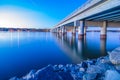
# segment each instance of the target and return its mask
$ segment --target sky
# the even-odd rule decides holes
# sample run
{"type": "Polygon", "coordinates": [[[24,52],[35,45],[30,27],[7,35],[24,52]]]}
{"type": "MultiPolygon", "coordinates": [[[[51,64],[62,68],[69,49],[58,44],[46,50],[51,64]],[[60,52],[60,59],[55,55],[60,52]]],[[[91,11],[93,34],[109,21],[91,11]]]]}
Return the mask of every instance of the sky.
{"type": "Polygon", "coordinates": [[[57,24],[60,21],[76,9],[87,1],[88,0],[0,0],[0,27],[15,28],[50,28],[57,24]]]}

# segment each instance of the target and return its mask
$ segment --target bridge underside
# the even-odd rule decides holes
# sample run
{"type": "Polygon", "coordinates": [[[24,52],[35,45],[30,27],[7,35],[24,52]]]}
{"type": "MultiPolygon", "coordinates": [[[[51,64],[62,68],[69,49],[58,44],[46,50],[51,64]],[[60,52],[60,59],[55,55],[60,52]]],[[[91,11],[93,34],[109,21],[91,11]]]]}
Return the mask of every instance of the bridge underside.
{"type": "Polygon", "coordinates": [[[96,14],[93,15],[86,18],[85,19],[85,20],[90,21],[105,21],[116,22],[120,22],[120,6],[113,8],[109,10],[96,14]]]}
{"type": "MultiPolygon", "coordinates": [[[[84,13],[86,14],[80,13],[79,13],[75,16],[71,17],[67,22],[66,20],[62,22],[63,23],[57,25],[55,28],[55,30],[56,28],[55,33],[58,27],[59,29],[58,33],[59,32],[63,32],[64,34],[64,31],[72,29],[72,33],[75,33],[76,32],[76,28],[78,28],[78,33],[81,38],[82,35],[83,37],[85,33],[86,36],[86,26],[89,27],[101,27],[101,31],[100,35],[101,35],[103,39],[106,35],[107,33],[107,27],[120,27],[120,5],[116,7],[107,9],[106,11],[104,8],[106,6],[102,5],[105,3],[102,4],[97,6],[96,7],[85,12],[84,13]],[[99,6],[101,6],[103,10],[98,9],[100,11],[97,11],[97,8],[99,8],[99,6]],[[90,17],[85,17],[88,16],[90,17]],[[95,13],[92,13],[93,12],[95,13]],[[65,29],[67,30],[64,30],[65,29]]],[[[108,6],[112,6],[107,4],[106,8],[108,6]]],[[[111,2],[110,0],[108,2],[110,1],[111,2]]],[[[113,7],[113,4],[112,5],[113,7]]]]}

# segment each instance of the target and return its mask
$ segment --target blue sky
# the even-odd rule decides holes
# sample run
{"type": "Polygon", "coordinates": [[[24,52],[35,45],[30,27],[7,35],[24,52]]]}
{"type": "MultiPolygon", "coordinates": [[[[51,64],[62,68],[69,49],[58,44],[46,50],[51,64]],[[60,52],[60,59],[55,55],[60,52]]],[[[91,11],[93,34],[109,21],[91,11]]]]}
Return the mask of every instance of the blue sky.
{"type": "Polygon", "coordinates": [[[16,27],[25,28],[23,27],[32,28],[48,28],[52,27],[65,17],[81,5],[87,1],[88,0],[0,0],[0,27],[16,27]]]}

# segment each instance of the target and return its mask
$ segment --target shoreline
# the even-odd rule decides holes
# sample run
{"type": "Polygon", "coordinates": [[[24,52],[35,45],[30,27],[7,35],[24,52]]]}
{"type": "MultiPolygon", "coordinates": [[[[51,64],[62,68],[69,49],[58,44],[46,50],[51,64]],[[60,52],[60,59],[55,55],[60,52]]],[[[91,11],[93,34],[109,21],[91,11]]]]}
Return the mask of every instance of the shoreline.
{"type": "Polygon", "coordinates": [[[104,57],[102,57],[95,59],[82,61],[80,64],[75,64],[59,65],[49,65],[41,69],[37,70],[32,70],[25,76],[24,76],[21,78],[14,77],[8,80],[120,80],[120,64],[119,66],[120,62],[119,60],[120,54],[120,48],[117,48],[112,51],[113,52],[108,53],[108,55],[104,57]]]}

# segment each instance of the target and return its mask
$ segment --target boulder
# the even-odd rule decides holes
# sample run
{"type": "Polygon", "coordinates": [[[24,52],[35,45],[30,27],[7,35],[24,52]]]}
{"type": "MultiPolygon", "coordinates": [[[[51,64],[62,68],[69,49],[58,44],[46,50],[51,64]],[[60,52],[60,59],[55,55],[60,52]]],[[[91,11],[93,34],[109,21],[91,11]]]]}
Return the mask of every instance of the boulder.
{"type": "Polygon", "coordinates": [[[31,70],[27,75],[22,78],[24,80],[24,79],[27,80],[35,80],[36,78],[36,73],[35,75],[36,71],[37,70],[31,70]]]}
{"type": "Polygon", "coordinates": [[[109,58],[112,63],[112,64],[116,64],[116,65],[120,64],[120,47],[115,49],[111,52],[109,52],[109,58]]]}
{"type": "Polygon", "coordinates": [[[96,80],[96,78],[97,74],[93,73],[91,74],[86,74],[84,75],[82,80],[96,80]]]}
{"type": "Polygon", "coordinates": [[[120,75],[117,71],[113,70],[107,70],[105,74],[105,76],[104,80],[120,80],[120,75]]]}
{"type": "Polygon", "coordinates": [[[12,78],[8,80],[23,80],[16,77],[12,77],[12,78]]]}
{"type": "MultiPolygon", "coordinates": [[[[72,73],[61,71],[58,72],[54,71],[54,67],[52,65],[48,65],[48,66],[41,69],[37,71],[33,70],[30,72],[25,76],[19,79],[20,78],[15,77],[10,79],[11,80],[64,80],[68,79],[69,80],[73,80],[73,78],[71,74],[72,73]]],[[[62,67],[64,66],[60,67],[60,68],[64,68],[62,67]]]]}
{"type": "Polygon", "coordinates": [[[71,73],[66,73],[64,71],[61,75],[61,73],[59,72],[55,72],[52,66],[49,66],[36,72],[37,77],[36,75],[37,79],[38,80],[64,80],[64,78],[68,79],[67,78],[71,78],[71,80],[73,80],[70,74],[71,73]],[[65,73],[66,75],[66,77],[64,76],[65,75],[65,73]],[[63,75],[62,75],[63,73],[64,75],[63,75]]]}

